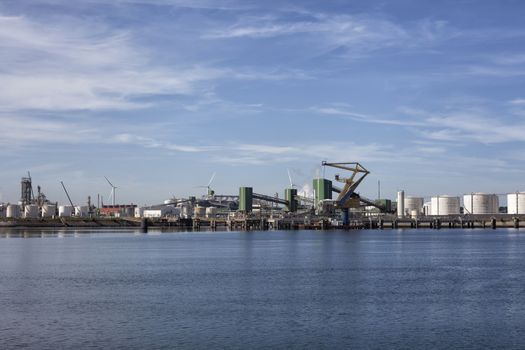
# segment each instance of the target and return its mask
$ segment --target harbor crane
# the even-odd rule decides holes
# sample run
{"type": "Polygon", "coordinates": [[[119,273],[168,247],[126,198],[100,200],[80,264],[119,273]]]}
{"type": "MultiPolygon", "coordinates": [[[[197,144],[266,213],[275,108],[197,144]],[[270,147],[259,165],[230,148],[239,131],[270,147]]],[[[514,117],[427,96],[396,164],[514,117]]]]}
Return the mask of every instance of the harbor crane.
{"type": "Polygon", "coordinates": [[[345,184],[342,189],[337,189],[339,193],[338,197],[335,201],[335,206],[342,210],[342,217],[343,225],[348,225],[349,217],[349,209],[359,207],[360,201],[360,196],[355,191],[359,185],[370,172],[359,163],[355,162],[350,162],[330,163],[323,160],[322,165],[324,167],[331,167],[351,172],[350,177],[342,177],[338,174],[335,175],[335,181],[345,184]]]}
{"type": "Polygon", "coordinates": [[[63,182],[64,181],[60,181],[60,182],[67,197],[72,208],[74,209],[75,207],[66,188],[63,182]]]}

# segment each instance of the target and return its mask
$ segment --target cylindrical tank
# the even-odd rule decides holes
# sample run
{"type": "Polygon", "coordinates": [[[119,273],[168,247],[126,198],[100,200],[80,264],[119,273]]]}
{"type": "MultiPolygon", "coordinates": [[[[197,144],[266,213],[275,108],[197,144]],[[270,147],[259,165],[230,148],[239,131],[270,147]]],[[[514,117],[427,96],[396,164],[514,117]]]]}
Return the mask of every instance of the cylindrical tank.
{"type": "Polygon", "coordinates": [[[53,217],[55,214],[56,216],[56,205],[50,204],[44,204],[42,207],[42,217],[53,217]]]}
{"type": "Polygon", "coordinates": [[[525,192],[519,192],[515,193],[507,194],[507,210],[508,214],[525,214],[525,192]]]}
{"type": "Polygon", "coordinates": [[[75,206],[75,216],[80,217],[87,217],[89,214],[89,207],[87,206],[75,206]]]}
{"type": "Polygon", "coordinates": [[[431,215],[431,202],[425,202],[423,206],[423,213],[426,217],[427,216],[431,215]]]}
{"type": "Polygon", "coordinates": [[[215,207],[207,207],[206,210],[206,217],[208,218],[212,218],[216,217],[217,213],[217,208],[215,207]]]}
{"type": "Polygon", "coordinates": [[[405,213],[409,213],[412,217],[412,211],[417,209],[418,213],[422,213],[424,202],[424,198],[420,197],[413,197],[409,196],[404,198],[404,205],[405,213]]]}
{"type": "Polygon", "coordinates": [[[180,217],[181,213],[181,209],[180,207],[176,207],[170,206],[171,209],[167,212],[167,215],[173,217],[180,217]]]}
{"type": "Polygon", "coordinates": [[[191,218],[191,207],[188,205],[182,205],[181,207],[180,205],[181,211],[180,217],[186,219],[191,218]]]}
{"type": "Polygon", "coordinates": [[[405,199],[405,192],[403,191],[398,191],[397,194],[397,213],[398,217],[404,217],[405,213],[404,203],[405,199]]]}
{"type": "Polygon", "coordinates": [[[39,213],[38,212],[38,206],[34,204],[29,204],[31,205],[26,205],[24,209],[24,217],[27,218],[37,218],[39,213]]]}
{"type": "Polygon", "coordinates": [[[124,213],[123,213],[125,217],[133,217],[135,213],[135,208],[131,206],[124,208],[124,213]]]}
{"type": "Polygon", "coordinates": [[[206,212],[206,208],[204,207],[199,206],[195,206],[194,209],[194,216],[198,218],[200,218],[204,217],[206,212]]]}
{"type": "Polygon", "coordinates": [[[134,215],[136,218],[140,218],[143,217],[144,209],[145,208],[136,207],[134,210],[134,215]]]}
{"type": "Polygon", "coordinates": [[[65,205],[63,206],[59,206],[59,217],[71,217],[73,212],[73,210],[72,206],[65,205]]]}
{"type": "Polygon", "coordinates": [[[464,214],[495,214],[499,212],[499,199],[496,194],[474,193],[464,195],[463,199],[464,205],[464,214]]]}
{"type": "Polygon", "coordinates": [[[9,218],[19,218],[21,214],[21,210],[19,205],[13,204],[9,204],[7,207],[6,213],[6,217],[9,218]]]}
{"type": "Polygon", "coordinates": [[[431,215],[456,215],[460,214],[460,197],[444,195],[442,196],[431,197],[431,215]]]}

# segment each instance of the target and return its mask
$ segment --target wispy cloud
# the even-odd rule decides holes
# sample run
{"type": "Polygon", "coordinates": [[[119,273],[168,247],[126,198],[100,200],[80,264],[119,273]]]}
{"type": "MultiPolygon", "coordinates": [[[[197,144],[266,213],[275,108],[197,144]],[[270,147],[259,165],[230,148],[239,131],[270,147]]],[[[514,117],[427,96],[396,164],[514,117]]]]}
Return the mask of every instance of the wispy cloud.
{"type": "Polygon", "coordinates": [[[525,99],[513,99],[515,100],[511,100],[510,102],[512,105],[516,105],[520,106],[525,105],[525,99]]]}
{"type": "MultiPolygon", "coordinates": [[[[427,111],[404,107],[399,109],[400,119],[388,119],[354,112],[344,105],[339,104],[334,106],[322,107],[311,107],[308,111],[324,115],[332,115],[346,117],[359,122],[375,124],[393,125],[410,128],[417,130],[417,134],[426,138],[438,141],[469,142],[475,142],[485,144],[489,144],[513,142],[525,142],[525,123],[521,119],[513,121],[507,119],[503,121],[489,111],[477,109],[455,109],[443,112],[435,111],[427,111]]],[[[521,99],[511,101],[512,104],[517,105],[525,104],[521,99]]]]}
{"type": "MultiPolygon", "coordinates": [[[[131,134],[116,134],[109,141],[118,144],[127,144],[142,148],[191,153],[205,153],[207,157],[215,162],[237,164],[267,164],[311,160],[328,159],[339,153],[342,149],[346,150],[344,155],[353,159],[367,159],[371,161],[393,161],[393,147],[374,143],[366,144],[342,143],[338,142],[311,144],[298,143],[290,145],[282,145],[258,143],[238,143],[224,142],[214,145],[189,145],[175,144],[150,137],[131,134]]],[[[402,157],[396,149],[397,157],[395,161],[400,161],[402,157]]]]}
{"type": "Polygon", "coordinates": [[[423,120],[426,125],[420,129],[420,133],[427,138],[442,141],[454,141],[475,142],[483,144],[489,144],[515,142],[525,142],[525,124],[522,120],[514,121],[507,120],[503,121],[496,115],[487,111],[477,110],[456,110],[438,113],[405,109],[405,113],[423,117],[423,120]]]}
{"type": "Polygon", "coordinates": [[[353,111],[347,107],[341,107],[341,104],[334,106],[328,106],[320,107],[316,106],[308,108],[311,112],[328,115],[342,116],[356,121],[368,123],[379,124],[391,125],[406,126],[424,126],[425,124],[416,120],[400,119],[395,119],[379,118],[374,116],[358,113],[353,111]]]}
{"type": "Polygon", "coordinates": [[[195,66],[186,67],[178,69],[151,64],[147,52],[134,45],[130,32],[116,31],[71,18],[48,27],[25,17],[2,17],[0,19],[0,45],[3,67],[0,73],[0,80],[5,88],[0,97],[0,104],[3,110],[38,109],[42,110],[125,109],[144,107],[148,104],[135,98],[139,97],[160,94],[191,94],[199,82],[215,79],[224,73],[217,69],[195,66]]]}
{"type": "MultiPolygon", "coordinates": [[[[244,5],[235,0],[113,0],[109,2],[102,0],[79,0],[74,2],[74,6],[92,6],[96,4],[100,4],[112,6],[131,5],[160,6],[195,9],[212,10],[236,10],[249,8],[249,6],[245,4],[244,5]]],[[[66,2],[65,4],[63,0],[33,0],[32,3],[67,6],[70,4],[66,2]]]]}
{"type": "Polygon", "coordinates": [[[190,153],[194,153],[216,151],[220,150],[220,147],[214,146],[201,146],[187,145],[173,144],[175,143],[161,141],[148,137],[130,134],[118,134],[111,137],[111,142],[122,144],[129,144],[142,147],[148,148],[159,149],[163,149],[168,151],[172,151],[190,153]]]}
{"type": "Polygon", "coordinates": [[[202,37],[209,39],[267,38],[296,35],[318,36],[317,44],[326,48],[342,46],[351,46],[355,49],[360,48],[361,50],[392,46],[408,39],[409,35],[405,29],[385,19],[365,16],[337,15],[330,15],[309,12],[303,19],[290,20],[287,16],[275,14],[263,16],[244,16],[238,23],[224,28],[216,29],[202,37]]]}
{"type": "Polygon", "coordinates": [[[14,147],[18,147],[32,145],[39,147],[50,144],[82,144],[97,142],[101,141],[100,137],[95,128],[88,123],[76,120],[69,120],[62,118],[55,118],[49,116],[46,118],[0,113],[0,144],[5,149],[10,150],[14,147]]]}

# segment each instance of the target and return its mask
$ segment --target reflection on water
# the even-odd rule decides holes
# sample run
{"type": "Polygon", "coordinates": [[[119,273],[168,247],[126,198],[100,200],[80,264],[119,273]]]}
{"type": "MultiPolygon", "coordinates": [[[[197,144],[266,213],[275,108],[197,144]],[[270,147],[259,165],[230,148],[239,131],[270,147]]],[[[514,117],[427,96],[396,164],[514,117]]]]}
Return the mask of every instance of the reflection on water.
{"type": "Polygon", "coordinates": [[[69,228],[65,227],[55,228],[29,228],[9,227],[0,228],[0,238],[41,238],[72,237],[107,234],[113,235],[118,234],[127,235],[131,234],[136,235],[141,235],[145,234],[150,235],[160,235],[163,233],[188,232],[190,231],[172,228],[150,228],[146,233],[144,230],[137,228],[136,229],[122,228],[117,229],[113,228],[69,228]]]}

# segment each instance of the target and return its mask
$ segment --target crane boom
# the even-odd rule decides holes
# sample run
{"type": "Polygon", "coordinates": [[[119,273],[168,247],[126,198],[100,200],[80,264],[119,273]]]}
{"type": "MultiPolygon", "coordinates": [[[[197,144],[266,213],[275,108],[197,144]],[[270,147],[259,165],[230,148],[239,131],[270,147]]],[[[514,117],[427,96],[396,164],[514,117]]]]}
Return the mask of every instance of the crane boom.
{"type": "Polygon", "coordinates": [[[346,162],[332,163],[323,161],[321,166],[327,166],[351,172],[351,176],[347,178],[342,178],[336,175],[335,179],[340,182],[344,183],[343,188],[339,191],[339,195],[336,201],[337,206],[341,208],[345,209],[350,207],[352,203],[352,199],[354,196],[356,189],[359,185],[370,172],[359,163],[355,162],[346,162]]]}
{"type": "Polygon", "coordinates": [[[64,184],[63,181],[60,181],[61,184],[70,203],[73,208],[75,208],[75,207],[72,201],[64,184]]]}

